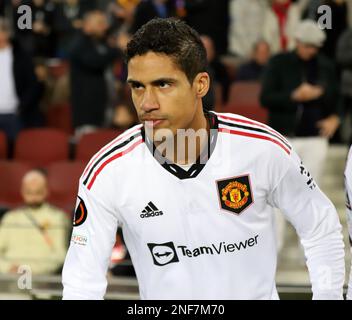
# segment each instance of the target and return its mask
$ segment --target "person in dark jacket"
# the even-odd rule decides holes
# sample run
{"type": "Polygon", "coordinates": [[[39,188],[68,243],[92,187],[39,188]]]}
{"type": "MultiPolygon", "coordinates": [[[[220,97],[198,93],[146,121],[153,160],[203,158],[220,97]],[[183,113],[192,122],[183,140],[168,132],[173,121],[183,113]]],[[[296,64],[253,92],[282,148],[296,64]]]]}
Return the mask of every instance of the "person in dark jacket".
{"type": "MultiPolygon", "coordinates": [[[[341,69],[341,93],[343,97],[344,113],[345,115],[349,113],[351,116],[352,110],[352,28],[349,28],[342,34],[338,41],[336,52],[336,59],[338,64],[341,69]]],[[[350,134],[348,143],[352,145],[352,134],[350,134]]],[[[350,124],[350,132],[352,127],[350,124]]]]}
{"type": "Polygon", "coordinates": [[[0,16],[4,16],[5,14],[5,10],[6,6],[5,4],[5,0],[0,0],[0,16]]]}
{"type": "Polygon", "coordinates": [[[175,16],[176,12],[176,9],[174,0],[146,0],[140,2],[136,7],[132,25],[130,30],[131,34],[135,33],[139,28],[150,20],[156,17],[165,18],[175,16]]]}
{"type": "Polygon", "coordinates": [[[227,41],[229,21],[229,0],[223,0],[219,1],[215,0],[184,0],[186,12],[185,21],[200,34],[207,35],[214,40],[215,47],[218,54],[221,55],[226,54],[228,45],[228,39],[227,41]]]}
{"type": "MultiPolygon", "coordinates": [[[[56,47],[56,36],[52,26],[53,22],[55,5],[52,0],[23,0],[17,4],[20,5],[29,5],[31,9],[32,24],[32,28],[28,29],[20,29],[15,22],[14,25],[15,36],[21,44],[26,52],[35,57],[51,57],[54,55],[56,47]]],[[[22,14],[18,12],[18,8],[14,8],[13,13],[14,17],[14,21],[18,21],[22,14]]]]}
{"type": "Polygon", "coordinates": [[[270,47],[267,42],[263,40],[259,40],[254,46],[251,60],[245,63],[240,66],[236,75],[236,81],[260,81],[264,71],[266,65],[270,57],[270,47]]]}
{"type": "Polygon", "coordinates": [[[294,51],[277,55],[270,60],[267,68],[264,73],[261,97],[261,104],[269,110],[269,125],[288,137],[307,166],[312,172],[315,179],[319,180],[322,173],[322,166],[326,156],[328,145],[328,139],[332,137],[339,125],[340,99],[338,88],[338,83],[333,63],[326,57],[318,53],[325,39],[325,34],[313,20],[304,20],[298,27],[296,32],[297,46],[294,51]]]}
{"type": "Polygon", "coordinates": [[[65,1],[58,3],[55,9],[54,14],[54,21],[53,26],[58,38],[57,55],[63,58],[67,58],[67,50],[70,44],[76,33],[82,26],[82,20],[84,15],[88,10],[82,3],[82,1],[78,0],[65,0],[65,1]]]}
{"type": "Polygon", "coordinates": [[[203,104],[206,109],[210,110],[214,110],[218,107],[220,107],[227,102],[229,89],[230,85],[230,78],[225,66],[221,62],[215,48],[213,39],[205,35],[201,35],[200,37],[205,48],[206,49],[208,66],[207,67],[207,72],[209,73],[211,80],[209,91],[205,97],[203,97],[203,104]],[[220,91],[217,92],[217,87],[220,87],[220,91]]]}
{"type": "Polygon", "coordinates": [[[5,132],[10,143],[14,141],[21,128],[32,126],[38,113],[38,106],[42,91],[35,75],[34,68],[31,57],[26,54],[21,48],[17,42],[10,40],[10,31],[9,22],[4,18],[0,18],[0,84],[0,129],[5,132]]]}
{"type": "Polygon", "coordinates": [[[326,125],[327,123],[336,124],[338,115],[337,117],[338,86],[333,64],[329,59],[318,53],[320,45],[324,42],[325,37],[321,30],[312,21],[309,25],[305,25],[297,31],[304,31],[299,35],[301,36],[297,43],[297,48],[291,52],[279,54],[273,57],[269,62],[264,74],[262,94],[261,95],[261,101],[264,106],[269,109],[269,124],[277,130],[290,137],[299,136],[317,136],[321,134],[324,136],[329,137],[333,134],[337,127],[336,125],[326,125]],[[304,32],[312,31],[310,27],[322,38],[314,39],[314,35],[304,34],[304,32]],[[319,122],[324,119],[329,122],[319,122]]]}
{"type": "Polygon", "coordinates": [[[105,78],[105,72],[115,59],[121,55],[119,50],[109,45],[106,36],[108,25],[106,17],[102,11],[91,11],[85,15],[83,23],[82,32],[78,34],[74,41],[70,50],[70,56],[71,68],[70,73],[71,93],[71,97],[73,116],[73,122],[74,128],[78,129],[84,127],[97,127],[102,126],[108,101],[108,93],[107,84],[105,78]]]}
{"type": "MultiPolygon", "coordinates": [[[[325,160],[327,156],[329,139],[333,136],[340,123],[339,115],[340,111],[339,95],[337,78],[334,64],[326,57],[319,52],[326,37],[324,31],[320,29],[317,23],[312,20],[304,20],[298,26],[295,33],[296,47],[294,51],[283,53],[273,56],[264,72],[262,85],[261,104],[269,110],[269,125],[286,136],[300,157],[304,165],[296,168],[303,174],[307,175],[313,184],[315,180],[319,185],[323,176],[325,160]]],[[[280,243],[284,243],[285,224],[281,214],[276,214],[278,230],[277,238],[280,243]]]]}

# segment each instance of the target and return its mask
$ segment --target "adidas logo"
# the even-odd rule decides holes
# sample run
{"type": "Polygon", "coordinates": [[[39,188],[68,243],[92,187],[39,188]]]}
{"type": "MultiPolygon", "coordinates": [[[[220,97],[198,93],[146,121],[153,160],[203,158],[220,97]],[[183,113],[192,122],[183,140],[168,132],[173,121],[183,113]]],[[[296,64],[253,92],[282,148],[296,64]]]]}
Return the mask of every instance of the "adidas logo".
{"type": "Polygon", "coordinates": [[[152,202],[149,202],[148,204],[142,212],[143,213],[139,216],[142,218],[154,217],[155,216],[163,215],[163,212],[156,207],[152,202]]]}

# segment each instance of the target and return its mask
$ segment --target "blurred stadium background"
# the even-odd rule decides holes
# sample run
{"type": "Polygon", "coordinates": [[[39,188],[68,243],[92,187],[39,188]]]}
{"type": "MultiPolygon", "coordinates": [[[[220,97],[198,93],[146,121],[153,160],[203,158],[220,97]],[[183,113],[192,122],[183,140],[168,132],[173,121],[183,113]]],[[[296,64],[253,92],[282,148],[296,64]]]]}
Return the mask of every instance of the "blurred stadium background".
{"type": "MultiPolygon", "coordinates": [[[[268,108],[261,105],[260,98],[262,86],[261,77],[270,56],[294,49],[289,44],[293,35],[282,26],[290,21],[292,15],[296,15],[292,23],[307,19],[318,20],[320,16],[317,9],[321,5],[328,5],[333,12],[332,29],[325,30],[327,39],[321,51],[335,63],[336,73],[340,80],[345,68],[335,57],[339,39],[352,28],[352,1],[281,0],[277,1],[265,0],[95,0],[0,0],[0,33],[8,33],[10,46],[18,46],[27,67],[22,76],[28,76],[27,83],[19,89],[16,70],[12,76],[18,96],[12,112],[17,122],[2,126],[2,116],[8,113],[1,102],[4,91],[0,89],[0,219],[10,211],[22,206],[21,185],[23,176],[31,169],[40,168],[46,170],[49,192],[48,202],[64,211],[68,219],[71,220],[76,201],[78,179],[91,156],[120,133],[138,122],[133,107],[128,88],[125,84],[126,74],[122,53],[131,34],[144,23],[155,16],[176,16],[186,21],[201,33],[208,53],[209,71],[212,77],[212,87],[204,102],[206,107],[215,111],[237,113],[268,124],[268,108]],[[82,41],[82,36],[98,38],[103,50],[109,50],[109,56],[98,66],[96,56],[89,57],[89,48],[82,41]],[[20,16],[17,9],[22,5],[31,6],[33,28],[24,30],[18,27],[17,22],[20,16]],[[94,9],[106,18],[107,26],[102,28],[103,21],[98,18],[92,22],[87,17],[94,9]],[[275,34],[263,35],[263,27],[273,23],[279,36],[275,39],[275,34]],[[25,110],[19,110],[24,96],[27,92],[32,97],[25,110]],[[263,42],[268,46],[260,47],[258,42],[263,42]],[[94,83],[104,83],[100,89],[94,83]]],[[[343,173],[351,135],[350,96],[339,91],[341,122],[339,129],[330,140],[320,186],[336,207],[343,225],[346,248],[346,280],[351,262],[345,213],[345,197],[343,173]]],[[[308,273],[304,263],[304,258],[293,229],[290,225],[285,231],[283,247],[278,255],[277,283],[281,299],[307,299],[311,297],[308,273]]],[[[32,289],[19,289],[18,282],[20,275],[16,272],[0,272],[0,299],[60,299],[62,291],[60,269],[55,272],[32,275],[32,289]]],[[[109,283],[106,299],[138,299],[138,287],[122,236],[118,233],[108,277],[109,283]]],[[[0,59],[0,74],[9,65],[1,65],[6,60],[0,59]]],[[[71,229],[68,228],[66,246],[70,244],[71,229]]],[[[2,51],[1,41],[6,41],[0,35],[0,56],[2,51]]],[[[4,85],[4,77],[0,76],[0,87],[4,85]]],[[[0,249],[0,261],[3,254],[0,249]]]]}

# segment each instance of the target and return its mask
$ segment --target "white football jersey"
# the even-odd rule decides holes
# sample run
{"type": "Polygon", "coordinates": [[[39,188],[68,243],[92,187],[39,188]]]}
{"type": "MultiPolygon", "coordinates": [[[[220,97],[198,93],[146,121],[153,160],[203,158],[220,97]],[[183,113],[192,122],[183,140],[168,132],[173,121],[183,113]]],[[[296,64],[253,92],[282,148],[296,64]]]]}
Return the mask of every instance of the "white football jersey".
{"type": "MultiPolygon", "coordinates": [[[[352,210],[351,206],[352,194],[352,148],[351,146],[348,154],[347,161],[344,174],[345,180],[346,200],[346,204],[347,222],[349,235],[350,245],[352,244],[352,210]]],[[[345,297],[349,300],[352,300],[352,271],[351,269],[350,273],[348,286],[347,297],[345,297]]],[[[352,249],[350,248],[350,249],[352,253],[352,249]]]]}
{"type": "Polygon", "coordinates": [[[72,239],[63,270],[64,299],[103,299],[107,285],[106,275],[118,225],[122,227],[124,238],[137,275],[141,299],[278,299],[275,281],[277,258],[273,207],[279,207],[296,229],[304,247],[312,285],[313,297],[319,299],[341,299],[344,279],[344,247],[339,219],[334,206],[321,191],[285,138],[268,126],[238,115],[209,112],[208,117],[212,133],[209,140],[210,157],[204,164],[196,163],[187,170],[172,163],[163,163],[153,144],[146,136],[142,125],[135,126],[118,137],[94,156],[81,176],[72,239]]]}

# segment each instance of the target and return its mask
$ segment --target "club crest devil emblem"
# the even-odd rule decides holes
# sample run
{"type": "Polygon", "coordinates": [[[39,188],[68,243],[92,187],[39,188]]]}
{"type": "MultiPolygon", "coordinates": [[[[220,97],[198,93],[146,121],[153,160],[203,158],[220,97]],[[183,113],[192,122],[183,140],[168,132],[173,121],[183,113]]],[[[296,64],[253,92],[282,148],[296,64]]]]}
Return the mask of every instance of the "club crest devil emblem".
{"type": "Polygon", "coordinates": [[[246,209],[253,203],[253,198],[250,181],[249,175],[245,175],[243,176],[235,177],[227,179],[217,181],[218,194],[220,202],[221,208],[228,211],[238,214],[240,214],[246,209]]]}

